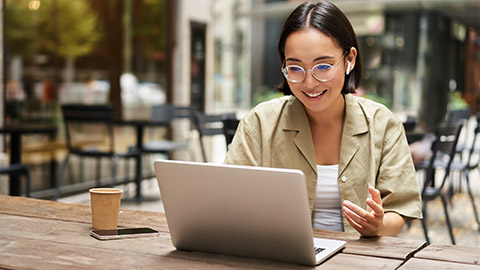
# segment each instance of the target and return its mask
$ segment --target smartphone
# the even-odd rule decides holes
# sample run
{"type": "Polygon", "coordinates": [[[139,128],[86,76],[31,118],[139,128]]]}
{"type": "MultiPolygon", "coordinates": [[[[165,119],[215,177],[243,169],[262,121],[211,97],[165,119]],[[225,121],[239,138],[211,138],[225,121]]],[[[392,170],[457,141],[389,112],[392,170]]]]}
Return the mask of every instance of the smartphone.
{"type": "Polygon", "coordinates": [[[159,232],[150,228],[120,228],[122,229],[110,230],[94,230],[90,231],[91,236],[92,236],[100,240],[120,239],[129,238],[144,237],[153,235],[157,235],[159,232]]]}

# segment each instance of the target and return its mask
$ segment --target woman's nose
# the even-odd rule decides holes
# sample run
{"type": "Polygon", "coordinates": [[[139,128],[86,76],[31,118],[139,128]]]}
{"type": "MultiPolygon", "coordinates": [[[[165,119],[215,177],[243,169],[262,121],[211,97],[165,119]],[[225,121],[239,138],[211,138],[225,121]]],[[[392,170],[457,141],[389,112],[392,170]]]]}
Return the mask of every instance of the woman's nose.
{"type": "Polygon", "coordinates": [[[305,73],[305,77],[303,83],[306,86],[313,86],[319,83],[319,81],[314,77],[312,72],[311,70],[307,70],[305,73]]]}

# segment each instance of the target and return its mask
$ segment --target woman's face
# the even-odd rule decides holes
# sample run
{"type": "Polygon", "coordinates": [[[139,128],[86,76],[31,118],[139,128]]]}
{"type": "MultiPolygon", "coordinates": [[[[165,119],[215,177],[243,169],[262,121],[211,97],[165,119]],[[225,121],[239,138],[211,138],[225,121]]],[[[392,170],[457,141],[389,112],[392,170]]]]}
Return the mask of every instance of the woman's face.
{"type": "Polygon", "coordinates": [[[346,62],[343,58],[344,52],[334,41],[333,39],[325,35],[321,32],[313,28],[309,28],[291,33],[286,39],[285,48],[285,62],[284,66],[293,65],[299,66],[306,70],[304,80],[296,83],[287,80],[289,86],[293,93],[304,105],[308,113],[312,113],[321,112],[332,106],[343,106],[343,97],[341,93],[345,80],[346,62]],[[323,82],[316,79],[309,70],[317,64],[329,64],[334,67],[338,63],[333,72],[333,77],[330,81],[323,82]]]}

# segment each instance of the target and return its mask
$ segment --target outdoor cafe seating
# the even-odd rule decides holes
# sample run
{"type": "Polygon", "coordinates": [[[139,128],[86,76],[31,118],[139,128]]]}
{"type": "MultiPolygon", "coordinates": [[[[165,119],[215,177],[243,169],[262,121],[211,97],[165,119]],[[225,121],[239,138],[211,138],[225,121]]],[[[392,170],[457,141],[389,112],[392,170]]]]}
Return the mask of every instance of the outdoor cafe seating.
{"type": "Polygon", "coordinates": [[[428,218],[427,205],[428,202],[439,198],[441,199],[445,215],[446,222],[452,244],[455,244],[455,241],[452,230],[452,226],[448,211],[446,196],[443,191],[443,187],[446,185],[450,175],[451,165],[456,154],[456,146],[458,142],[459,136],[463,126],[463,122],[460,122],[456,125],[440,127],[436,133],[436,138],[432,144],[431,149],[432,154],[430,158],[416,166],[417,171],[422,170],[424,171],[423,183],[421,186],[422,208],[422,213],[423,217],[422,222],[425,237],[428,243],[429,241],[427,223],[426,219],[428,218]],[[439,175],[438,171],[443,170],[443,175],[440,183],[436,183],[436,176],[439,175]]]}
{"type": "Polygon", "coordinates": [[[61,196],[65,173],[67,169],[71,155],[86,158],[93,158],[97,160],[97,165],[96,186],[102,186],[100,179],[100,173],[101,159],[106,158],[112,160],[112,165],[110,186],[114,186],[117,182],[117,176],[118,166],[120,158],[125,159],[134,159],[139,155],[139,151],[135,148],[130,148],[125,152],[116,152],[115,147],[114,120],[114,110],[113,106],[109,104],[101,105],[88,105],[66,104],[62,106],[62,110],[65,127],[66,143],[68,152],[61,166],[57,182],[55,200],[61,196]],[[90,144],[79,146],[78,142],[86,140],[90,141],[90,144]]]}
{"type": "MultiPolygon", "coordinates": [[[[209,115],[197,111],[189,107],[166,104],[160,104],[152,106],[150,119],[128,120],[114,120],[114,109],[111,104],[93,105],[65,104],[61,106],[65,129],[65,139],[68,152],[60,166],[56,183],[55,194],[55,200],[61,197],[63,193],[74,193],[84,191],[93,186],[113,186],[117,184],[129,182],[127,172],[125,178],[118,182],[119,159],[125,160],[125,168],[129,168],[128,161],[132,160],[140,164],[140,169],[137,164],[135,180],[137,185],[137,200],[141,201],[141,195],[138,187],[147,174],[142,167],[142,155],[165,154],[167,159],[174,159],[173,153],[177,151],[185,151],[189,153],[191,160],[195,160],[194,148],[191,141],[180,141],[168,139],[171,135],[173,125],[178,120],[188,120],[189,126],[187,132],[197,131],[199,135],[199,143],[203,160],[207,163],[207,151],[203,141],[206,136],[219,135],[225,134],[227,145],[232,140],[238,121],[234,113],[209,115]],[[70,159],[73,155],[79,157],[80,167],[85,159],[95,160],[95,181],[77,183],[71,183],[73,177],[70,159]],[[120,152],[116,150],[116,138],[115,125],[129,125],[137,128],[137,145],[130,145],[126,151],[120,152]],[[143,132],[144,127],[159,127],[167,127],[166,133],[159,133],[163,138],[159,141],[157,137],[144,139],[143,132]],[[103,158],[111,160],[111,178],[107,184],[101,176],[101,164],[103,158]],[[227,130],[223,120],[234,121],[227,130]],[[69,184],[65,181],[67,172],[69,173],[69,184]]],[[[80,168],[79,173],[83,174],[85,168],[80,168]]],[[[189,135],[183,137],[193,137],[189,135]]]]}
{"type": "Polygon", "coordinates": [[[218,135],[224,135],[226,138],[226,145],[228,146],[230,141],[233,136],[235,130],[231,128],[227,128],[227,124],[231,122],[224,122],[230,120],[235,121],[236,117],[235,113],[213,114],[206,114],[199,111],[193,111],[193,120],[196,128],[198,132],[202,156],[204,162],[208,162],[207,153],[204,140],[206,137],[218,135]]]}
{"type": "Polygon", "coordinates": [[[227,118],[223,120],[223,133],[225,136],[226,143],[227,147],[227,151],[230,144],[231,144],[237,128],[240,122],[240,120],[235,117],[236,118],[228,118],[227,116],[227,118]]]}
{"type": "MultiPolygon", "coordinates": [[[[465,180],[465,184],[467,191],[468,196],[472,205],[473,210],[475,219],[478,225],[478,229],[480,232],[480,220],[478,211],[475,202],[475,197],[474,199],[470,178],[470,173],[475,170],[480,170],[480,152],[476,145],[478,141],[480,134],[480,113],[477,113],[475,119],[476,121],[472,136],[472,141],[469,147],[465,147],[465,150],[468,151],[466,160],[461,158],[456,158],[453,162],[451,166],[452,176],[455,176],[456,171],[459,175],[459,181],[458,185],[460,188],[463,180],[465,180]]],[[[451,186],[452,192],[455,178],[452,177],[451,186]]]]}
{"type": "MultiPolygon", "coordinates": [[[[169,128],[176,120],[186,119],[189,120],[191,119],[191,111],[190,107],[173,105],[169,104],[160,104],[156,105],[153,105],[151,109],[151,121],[162,123],[166,123],[169,128]]],[[[186,151],[189,153],[192,160],[194,159],[193,149],[187,141],[181,142],[170,140],[165,139],[163,140],[151,140],[144,143],[141,152],[148,154],[166,154],[170,160],[172,155],[175,151],[186,151]]],[[[171,132],[171,128],[170,128],[168,132],[171,132]]]]}
{"type": "Polygon", "coordinates": [[[9,175],[10,181],[14,180],[12,181],[20,180],[20,178],[14,178],[11,176],[19,176],[23,175],[25,178],[25,193],[26,197],[30,197],[31,185],[31,176],[29,168],[25,165],[20,163],[15,163],[6,166],[0,167],[0,174],[5,174],[9,175]]]}

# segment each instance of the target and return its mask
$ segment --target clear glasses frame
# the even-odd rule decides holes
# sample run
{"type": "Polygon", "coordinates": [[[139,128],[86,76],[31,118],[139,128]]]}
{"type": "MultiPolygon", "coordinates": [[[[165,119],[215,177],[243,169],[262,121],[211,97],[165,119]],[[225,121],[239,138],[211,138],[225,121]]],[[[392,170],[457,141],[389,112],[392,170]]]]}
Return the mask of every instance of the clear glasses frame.
{"type": "Polygon", "coordinates": [[[335,76],[335,72],[336,68],[345,56],[347,52],[347,50],[338,61],[333,65],[328,64],[324,63],[320,63],[313,66],[312,69],[307,69],[307,70],[302,67],[298,65],[288,65],[281,69],[283,74],[287,80],[293,83],[300,83],[305,79],[307,71],[311,71],[313,77],[317,80],[321,82],[326,82],[332,80],[335,76]],[[301,79],[293,79],[289,77],[289,72],[294,72],[298,73],[302,71],[303,75],[301,79]],[[320,77],[325,76],[327,77],[320,77]]]}

